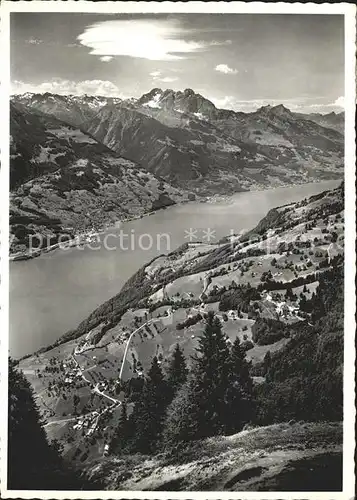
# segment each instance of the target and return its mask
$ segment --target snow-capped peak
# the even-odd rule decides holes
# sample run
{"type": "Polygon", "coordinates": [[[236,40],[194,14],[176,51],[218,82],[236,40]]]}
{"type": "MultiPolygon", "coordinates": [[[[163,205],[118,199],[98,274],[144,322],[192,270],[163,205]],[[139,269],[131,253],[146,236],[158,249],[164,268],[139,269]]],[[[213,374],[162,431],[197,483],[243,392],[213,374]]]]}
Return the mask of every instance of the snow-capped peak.
{"type": "Polygon", "coordinates": [[[152,108],[156,108],[160,109],[161,107],[159,103],[162,93],[159,91],[158,90],[151,100],[143,104],[145,106],[151,107],[152,108]]]}

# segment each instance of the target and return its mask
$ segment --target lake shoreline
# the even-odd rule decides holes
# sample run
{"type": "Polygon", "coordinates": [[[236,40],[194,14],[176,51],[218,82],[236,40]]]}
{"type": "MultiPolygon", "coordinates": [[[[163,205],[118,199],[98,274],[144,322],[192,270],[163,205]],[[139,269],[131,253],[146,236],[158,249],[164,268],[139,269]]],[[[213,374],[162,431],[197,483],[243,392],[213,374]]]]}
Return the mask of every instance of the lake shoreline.
{"type": "MultiPolygon", "coordinates": [[[[10,296],[9,300],[10,352],[14,358],[19,358],[54,342],[66,332],[75,328],[100,305],[119,293],[122,287],[143,265],[161,254],[171,253],[184,242],[188,242],[189,229],[193,227],[193,237],[190,242],[208,241],[208,228],[214,231],[210,243],[218,243],[222,237],[229,235],[232,230],[237,234],[256,226],[263,217],[273,208],[306,198],[337,187],[341,182],[336,180],[319,183],[310,183],[304,185],[242,193],[236,195],[219,203],[188,203],[171,205],[168,210],[159,210],[149,217],[144,217],[115,228],[101,236],[102,245],[94,244],[87,244],[77,250],[73,248],[67,251],[51,251],[21,264],[10,262],[10,296]],[[142,248],[138,242],[143,235],[156,235],[156,239],[150,247],[142,248]],[[119,238],[117,244],[110,249],[105,242],[108,234],[119,238]],[[125,234],[124,248],[119,233],[123,230],[125,234]],[[161,240],[161,246],[156,243],[157,237],[168,236],[161,240]]],[[[145,236],[145,247],[148,240],[145,236]]]]}
{"type": "MultiPolygon", "coordinates": [[[[18,252],[9,255],[9,261],[13,262],[20,261],[30,260],[58,249],[66,250],[73,247],[79,247],[83,245],[91,243],[102,234],[114,227],[112,223],[108,223],[98,230],[91,229],[83,233],[79,233],[73,238],[62,242],[56,243],[47,248],[37,249],[31,253],[27,252],[18,252]]],[[[170,207],[163,207],[156,210],[152,210],[141,215],[134,216],[117,221],[116,224],[120,224],[141,219],[154,214],[161,210],[165,210],[170,207]]],[[[191,202],[179,202],[169,206],[185,204],[191,202]]]]}
{"type": "MultiPolygon", "coordinates": [[[[203,197],[198,197],[194,200],[183,201],[148,212],[117,221],[116,224],[121,224],[141,219],[152,215],[162,210],[166,210],[172,206],[179,206],[200,203],[216,204],[233,202],[233,197],[242,193],[254,193],[264,191],[269,191],[281,188],[297,188],[295,187],[311,184],[320,184],[326,182],[330,182],[334,181],[339,182],[336,178],[328,180],[324,179],[317,181],[293,184],[289,183],[267,188],[266,186],[256,186],[251,190],[238,191],[229,195],[223,195],[217,194],[210,196],[203,197]]],[[[98,230],[91,229],[85,232],[77,234],[74,238],[54,244],[49,247],[40,249],[33,250],[32,253],[26,251],[10,253],[8,261],[13,262],[31,260],[42,255],[59,249],[66,250],[73,247],[80,247],[86,244],[90,244],[102,234],[114,227],[112,223],[108,223],[98,230]]]]}

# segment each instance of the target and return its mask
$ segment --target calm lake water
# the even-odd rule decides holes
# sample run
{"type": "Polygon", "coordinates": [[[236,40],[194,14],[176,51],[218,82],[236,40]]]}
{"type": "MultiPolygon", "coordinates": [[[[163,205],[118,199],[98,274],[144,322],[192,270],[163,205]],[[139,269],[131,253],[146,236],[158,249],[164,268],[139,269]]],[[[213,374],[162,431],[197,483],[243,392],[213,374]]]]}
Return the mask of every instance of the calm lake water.
{"type": "Polygon", "coordinates": [[[138,220],[128,222],[101,235],[102,244],[93,243],[92,248],[58,250],[27,261],[10,262],[10,337],[9,346],[11,356],[18,357],[33,352],[43,346],[50,344],[68,330],[75,327],[95,308],[118,292],[127,279],[143,265],[157,255],[171,251],[188,240],[186,231],[194,230],[192,241],[206,241],[204,232],[211,228],[211,243],[230,233],[250,229],[272,208],[294,201],[300,200],[306,197],[337,186],[339,181],[329,181],[291,187],[236,194],[228,200],[215,203],[190,203],[186,205],[174,206],[138,220]],[[105,236],[109,234],[115,236],[107,236],[107,246],[112,247],[117,246],[115,251],[104,247],[105,236]],[[150,248],[146,250],[150,243],[150,235],[153,241],[150,248]]]}

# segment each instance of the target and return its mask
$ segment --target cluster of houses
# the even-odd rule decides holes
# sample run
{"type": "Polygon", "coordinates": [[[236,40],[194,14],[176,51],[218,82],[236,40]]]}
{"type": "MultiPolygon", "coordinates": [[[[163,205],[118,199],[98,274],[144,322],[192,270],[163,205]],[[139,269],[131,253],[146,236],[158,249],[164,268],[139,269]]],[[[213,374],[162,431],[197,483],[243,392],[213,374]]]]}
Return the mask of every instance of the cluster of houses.
{"type": "Polygon", "coordinates": [[[85,429],[87,430],[86,435],[89,436],[95,431],[98,422],[98,418],[101,414],[97,411],[94,411],[90,413],[90,414],[79,417],[77,421],[73,427],[74,430],[80,430],[85,429]]]}
{"type": "Polygon", "coordinates": [[[66,385],[72,385],[77,381],[82,378],[82,372],[80,367],[75,364],[70,360],[67,361],[67,362],[62,365],[65,371],[65,379],[64,381],[66,385]]]}
{"type": "Polygon", "coordinates": [[[285,301],[274,301],[272,295],[268,292],[263,292],[263,298],[268,301],[272,303],[275,307],[275,310],[278,315],[284,318],[289,318],[287,317],[295,316],[299,310],[299,308],[297,304],[290,304],[290,305],[285,301]]]}

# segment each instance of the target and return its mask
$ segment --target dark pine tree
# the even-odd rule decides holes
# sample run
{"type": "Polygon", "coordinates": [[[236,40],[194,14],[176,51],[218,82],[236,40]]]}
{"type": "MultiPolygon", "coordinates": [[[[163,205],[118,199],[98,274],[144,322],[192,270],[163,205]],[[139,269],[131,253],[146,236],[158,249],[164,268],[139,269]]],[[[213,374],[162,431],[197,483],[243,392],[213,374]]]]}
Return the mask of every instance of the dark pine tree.
{"type": "Polygon", "coordinates": [[[168,389],[170,393],[170,397],[172,401],[174,396],[182,385],[186,382],[188,373],[186,362],[183,352],[180,347],[177,342],[173,354],[170,360],[169,366],[167,372],[167,377],[168,389]]]}
{"type": "Polygon", "coordinates": [[[139,400],[136,404],[133,412],[129,420],[134,430],[129,450],[144,453],[150,453],[154,452],[160,438],[163,423],[168,400],[168,396],[167,385],[164,379],[162,371],[156,355],[153,360],[149,371],[139,400]]]}
{"type": "Polygon", "coordinates": [[[119,418],[118,425],[113,435],[110,445],[109,449],[110,453],[114,454],[118,454],[125,449],[126,446],[130,437],[130,432],[129,421],[127,413],[127,405],[126,400],[123,400],[121,407],[121,413],[119,418]]]}
{"type": "Polygon", "coordinates": [[[97,489],[99,485],[90,484],[85,478],[81,478],[80,474],[73,471],[65,464],[59,453],[60,447],[56,441],[51,446],[47,441],[42,420],[35,402],[32,387],[23,374],[16,367],[16,363],[9,359],[8,414],[8,489],[66,490],[97,489]]]}
{"type": "Polygon", "coordinates": [[[264,357],[263,364],[263,374],[265,377],[268,373],[271,365],[272,360],[271,356],[271,352],[269,351],[268,350],[264,357]]]}
{"type": "Polygon", "coordinates": [[[225,396],[229,382],[229,350],[227,346],[227,338],[222,332],[220,321],[210,312],[207,317],[206,326],[203,334],[199,339],[199,345],[193,358],[193,367],[187,382],[180,390],[168,409],[163,436],[164,445],[170,447],[179,442],[203,438],[224,432],[226,427],[227,409],[225,396]]]}
{"type": "Polygon", "coordinates": [[[238,336],[232,346],[229,358],[230,370],[230,382],[227,389],[226,399],[227,403],[227,423],[226,432],[228,433],[240,431],[245,423],[249,422],[252,418],[253,406],[253,382],[250,373],[250,365],[245,358],[246,353],[241,344],[238,336]]]}

